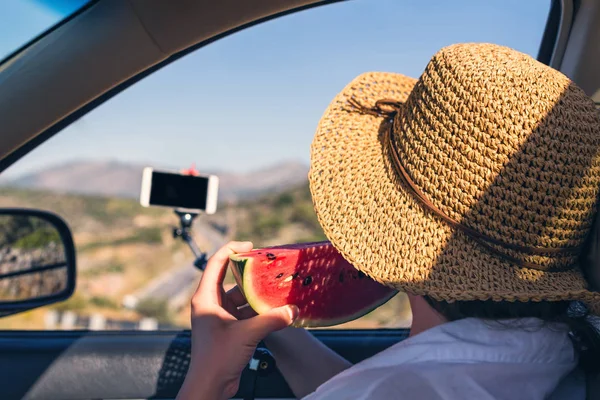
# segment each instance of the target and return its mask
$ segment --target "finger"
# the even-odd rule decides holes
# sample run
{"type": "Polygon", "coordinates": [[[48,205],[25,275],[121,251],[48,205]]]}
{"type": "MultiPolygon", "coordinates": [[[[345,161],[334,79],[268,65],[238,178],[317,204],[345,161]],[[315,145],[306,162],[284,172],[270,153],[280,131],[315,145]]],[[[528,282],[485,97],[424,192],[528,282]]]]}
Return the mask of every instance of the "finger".
{"type": "Polygon", "coordinates": [[[223,291],[220,295],[222,298],[221,304],[230,314],[237,317],[237,308],[248,304],[244,296],[238,286],[235,286],[226,293],[223,291]]]}
{"type": "Polygon", "coordinates": [[[299,312],[298,307],[289,305],[270,310],[269,312],[265,313],[244,321],[247,329],[247,333],[253,340],[258,341],[262,340],[271,333],[282,329],[292,324],[297,317],[299,312]]]}
{"type": "Polygon", "coordinates": [[[212,256],[208,262],[199,284],[198,288],[193,298],[202,297],[201,301],[217,301],[220,290],[225,276],[230,255],[235,253],[244,252],[252,250],[252,242],[231,242],[221,248],[212,256]]]}
{"type": "Polygon", "coordinates": [[[237,308],[235,317],[239,320],[245,320],[257,316],[257,313],[249,306],[244,306],[246,307],[237,308]]]}
{"type": "Polygon", "coordinates": [[[228,244],[222,247],[209,259],[202,278],[202,281],[212,285],[217,285],[222,284],[226,271],[226,267],[229,260],[229,256],[233,254],[252,250],[252,242],[229,242],[228,244]]]}
{"type": "Polygon", "coordinates": [[[240,286],[234,286],[233,288],[226,292],[226,297],[229,302],[237,308],[247,304],[247,301],[245,297],[239,287],[240,286]]]}

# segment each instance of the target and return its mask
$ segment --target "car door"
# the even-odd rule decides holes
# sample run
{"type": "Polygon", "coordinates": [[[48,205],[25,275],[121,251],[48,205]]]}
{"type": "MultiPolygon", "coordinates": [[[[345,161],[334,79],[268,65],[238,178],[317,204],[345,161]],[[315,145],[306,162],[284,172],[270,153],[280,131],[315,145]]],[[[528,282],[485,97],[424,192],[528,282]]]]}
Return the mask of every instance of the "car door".
{"type": "MultiPolygon", "coordinates": [[[[0,120],[3,126],[0,141],[0,207],[29,207],[53,211],[68,220],[77,246],[78,286],[73,296],[65,302],[0,319],[0,392],[5,399],[104,399],[175,398],[190,362],[189,298],[202,273],[193,267],[190,251],[171,232],[178,222],[171,209],[143,208],[138,201],[142,170],[144,166],[186,168],[190,165],[221,176],[219,211],[213,216],[200,216],[193,230],[201,247],[210,253],[230,239],[250,239],[261,245],[324,239],[313,211],[306,181],[308,149],[314,128],[330,99],[355,76],[367,70],[387,69],[416,76],[437,48],[459,41],[493,41],[523,50],[558,68],[572,49],[568,46],[572,25],[581,9],[568,1],[496,1],[487,3],[426,1],[419,3],[374,0],[368,1],[260,0],[252,2],[104,0],[79,3],[66,12],[43,0],[37,4],[56,16],[52,27],[8,55],[0,67],[0,120]]],[[[316,337],[355,364],[408,337],[411,315],[405,295],[401,293],[385,305],[359,319],[340,326],[311,331],[316,337]]],[[[245,369],[238,398],[254,390],[257,398],[290,398],[294,397],[278,370],[256,379],[245,369]]],[[[567,65],[577,74],[577,62],[567,65]]]]}

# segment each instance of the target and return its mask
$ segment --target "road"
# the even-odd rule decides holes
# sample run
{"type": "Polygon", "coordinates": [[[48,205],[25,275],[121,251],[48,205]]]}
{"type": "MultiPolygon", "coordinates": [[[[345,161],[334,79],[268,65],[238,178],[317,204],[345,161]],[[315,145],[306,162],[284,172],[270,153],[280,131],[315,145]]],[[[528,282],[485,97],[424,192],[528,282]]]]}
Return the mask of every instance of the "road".
{"type": "MultiPolygon", "coordinates": [[[[201,273],[192,263],[187,264],[171,269],[160,275],[138,291],[129,296],[124,299],[124,305],[133,309],[138,302],[145,299],[167,299],[171,308],[175,309],[179,308],[189,300],[189,296],[201,273]]],[[[228,241],[227,237],[206,223],[196,222],[194,225],[194,233],[195,237],[202,237],[204,243],[210,244],[208,249],[201,249],[207,252],[209,256],[228,241]]]]}

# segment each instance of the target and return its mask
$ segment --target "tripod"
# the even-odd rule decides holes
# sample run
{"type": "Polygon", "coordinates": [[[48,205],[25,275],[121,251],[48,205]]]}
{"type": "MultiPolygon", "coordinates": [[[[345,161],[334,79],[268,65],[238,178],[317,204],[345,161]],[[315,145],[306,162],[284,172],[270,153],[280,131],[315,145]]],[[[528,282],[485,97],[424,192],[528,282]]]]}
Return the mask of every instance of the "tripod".
{"type": "Polygon", "coordinates": [[[195,257],[194,266],[202,271],[205,269],[207,261],[207,252],[202,252],[192,237],[191,229],[194,219],[199,215],[198,213],[175,210],[175,214],[179,217],[180,223],[180,227],[173,228],[173,238],[178,238],[179,237],[187,243],[195,257]]]}

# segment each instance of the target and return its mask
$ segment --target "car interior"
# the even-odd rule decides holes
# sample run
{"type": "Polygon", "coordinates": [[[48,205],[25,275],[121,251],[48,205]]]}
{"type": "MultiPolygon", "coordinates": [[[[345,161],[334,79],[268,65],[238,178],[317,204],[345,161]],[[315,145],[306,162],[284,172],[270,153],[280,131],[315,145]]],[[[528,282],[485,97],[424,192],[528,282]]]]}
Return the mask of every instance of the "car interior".
{"type": "MultiPolygon", "coordinates": [[[[0,120],[3,126],[0,141],[0,172],[5,170],[59,132],[128,87],[184,56],[220,39],[264,22],[316,7],[322,7],[339,1],[297,0],[212,1],[202,0],[99,0],[90,2],[73,14],[10,55],[0,66],[0,120]]],[[[0,397],[4,399],[174,399],[184,379],[190,359],[190,332],[186,330],[175,331],[9,330],[0,331],[0,397]]],[[[600,101],[600,2],[593,0],[552,0],[537,59],[569,76],[596,101],[600,101]]],[[[361,361],[408,337],[409,329],[346,330],[324,329],[312,331],[320,340],[353,363],[361,361]]],[[[257,378],[255,398],[294,398],[280,372],[257,378]]],[[[588,398],[600,398],[600,375],[588,378],[588,398]]],[[[249,370],[245,370],[238,398],[243,398],[245,390],[254,378],[249,370]]],[[[28,308],[10,304],[0,308],[7,315],[28,308]]],[[[591,274],[600,273],[600,260],[590,259],[591,274]]],[[[67,287],[61,295],[63,300],[72,293],[74,287],[67,287]]]]}

